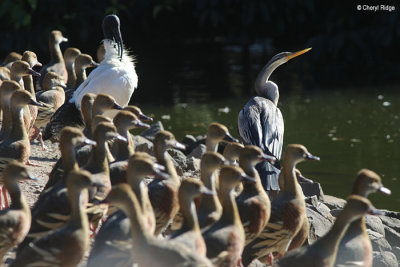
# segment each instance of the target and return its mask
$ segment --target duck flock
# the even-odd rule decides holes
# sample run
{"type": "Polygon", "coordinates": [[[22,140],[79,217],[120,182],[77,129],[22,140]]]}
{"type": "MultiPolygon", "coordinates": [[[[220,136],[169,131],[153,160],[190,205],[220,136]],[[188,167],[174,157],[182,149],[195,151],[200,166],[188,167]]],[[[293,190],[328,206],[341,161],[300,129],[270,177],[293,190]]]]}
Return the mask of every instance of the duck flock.
{"type": "Polygon", "coordinates": [[[366,232],[364,214],[382,215],[381,211],[375,209],[367,198],[370,193],[380,192],[390,194],[390,190],[384,187],[378,174],[365,168],[358,173],[354,182],[352,192],[330,231],[311,245],[305,245],[310,226],[306,213],[306,206],[299,180],[304,179],[296,167],[302,161],[319,161],[301,144],[290,144],[284,149],[282,161],[283,119],[276,107],[279,95],[275,83],[267,81],[273,69],[305,51],[278,54],[257,78],[256,88],[260,96],[252,99],[239,115],[239,130],[243,144],[231,136],[226,126],[216,122],[209,125],[206,135],[206,150],[200,158],[200,177],[181,178],[168,151],[172,149],[185,150],[185,146],[176,140],[172,132],[161,130],[155,135],[151,154],[136,151],[131,130],[135,128],[148,128],[152,119],[141,112],[140,108],[128,104],[138,80],[132,58],[124,50],[118,16],[108,14],[103,21],[104,40],[98,51],[99,64],[76,48],[68,48],[62,53],[60,43],[68,40],[58,31],[52,31],[49,38],[50,62],[42,67],[34,52],[10,53],[0,68],[0,107],[2,111],[0,137],[0,182],[1,186],[0,239],[0,254],[3,264],[10,250],[15,250],[16,256],[5,264],[12,266],[201,266],[243,266],[265,264],[261,266],[372,266],[372,245],[366,232]],[[45,150],[44,140],[58,141],[61,156],[54,165],[46,184],[32,208],[28,205],[19,185],[19,181],[36,179],[28,173],[26,165],[33,165],[30,161],[30,143],[37,138],[45,150]],[[276,180],[266,188],[262,172],[255,166],[261,163],[270,171],[277,169],[276,180]],[[357,248],[357,253],[349,255],[346,250],[349,242],[357,248]],[[275,105],[274,115],[268,116],[268,106],[275,105]],[[220,142],[225,143],[223,154],[218,152],[220,142]],[[266,189],[277,190],[277,194],[267,194],[266,189]],[[95,68],[87,77],[86,68],[95,68]],[[256,131],[250,128],[261,121],[256,131]],[[41,67],[40,72],[33,71],[33,67],[41,67]]]}

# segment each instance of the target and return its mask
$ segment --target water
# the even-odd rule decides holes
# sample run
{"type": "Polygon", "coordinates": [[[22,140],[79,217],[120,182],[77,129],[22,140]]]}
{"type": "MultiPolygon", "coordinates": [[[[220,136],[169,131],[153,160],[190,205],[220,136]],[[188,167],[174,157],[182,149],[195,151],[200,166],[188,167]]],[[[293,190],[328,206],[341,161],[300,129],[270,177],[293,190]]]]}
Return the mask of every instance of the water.
{"type": "MultiPolygon", "coordinates": [[[[308,92],[297,91],[293,92],[281,92],[281,99],[279,105],[285,121],[284,147],[290,143],[297,143],[305,145],[311,153],[321,157],[321,162],[302,162],[297,166],[305,176],[321,183],[325,193],[339,197],[344,198],[350,193],[352,183],[358,171],[363,168],[371,169],[381,175],[384,185],[392,190],[392,195],[374,194],[369,197],[376,207],[400,211],[400,153],[397,149],[400,138],[399,118],[400,96],[399,90],[379,89],[368,90],[361,89],[357,90],[323,90],[308,92]]],[[[141,105],[143,111],[154,115],[155,120],[161,120],[165,128],[175,134],[179,140],[186,134],[196,135],[205,134],[208,124],[215,121],[225,124],[233,135],[238,137],[237,126],[237,114],[249,99],[245,98],[223,100],[215,102],[183,103],[170,106],[156,106],[147,104],[141,105]]]]}

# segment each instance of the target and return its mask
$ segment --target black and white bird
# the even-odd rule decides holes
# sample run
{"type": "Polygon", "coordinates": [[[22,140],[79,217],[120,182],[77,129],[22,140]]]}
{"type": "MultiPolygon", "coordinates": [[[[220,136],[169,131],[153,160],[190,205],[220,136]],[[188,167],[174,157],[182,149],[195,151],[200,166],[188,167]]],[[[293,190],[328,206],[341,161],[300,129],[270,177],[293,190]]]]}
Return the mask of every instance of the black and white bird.
{"type": "Polygon", "coordinates": [[[91,72],[87,78],[76,90],[70,99],[66,99],[66,103],[56,112],[46,127],[43,137],[44,140],[49,139],[53,141],[57,141],[60,132],[63,127],[68,126],[83,127],[83,122],[80,110],[81,100],[85,94],[90,93],[99,94],[99,93],[112,95],[120,106],[124,106],[128,104],[133,92],[137,86],[138,79],[135,69],[134,58],[128,55],[124,49],[123,42],[120,30],[120,19],[115,15],[107,15],[103,20],[102,26],[104,37],[103,43],[105,48],[105,57],[97,68],[91,72]]]}
{"type": "Polygon", "coordinates": [[[280,110],[277,105],[279,98],[279,92],[277,84],[269,80],[269,77],[276,68],[293,58],[305,53],[312,48],[308,48],[294,53],[288,52],[283,52],[276,55],[265,65],[258,75],[255,82],[255,89],[258,96],[252,97],[239,113],[238,118],[238,128],[241,139],[245,145],[255,145],[261,148],[264,154],[277,158],[274,165],[267,162],[261,162],[256,166],[262,181],[265,190],[279,190],[278,178],[280,170],[280,166],[279,161],[281,157],[284,131],[284,121],[280,110]]]}

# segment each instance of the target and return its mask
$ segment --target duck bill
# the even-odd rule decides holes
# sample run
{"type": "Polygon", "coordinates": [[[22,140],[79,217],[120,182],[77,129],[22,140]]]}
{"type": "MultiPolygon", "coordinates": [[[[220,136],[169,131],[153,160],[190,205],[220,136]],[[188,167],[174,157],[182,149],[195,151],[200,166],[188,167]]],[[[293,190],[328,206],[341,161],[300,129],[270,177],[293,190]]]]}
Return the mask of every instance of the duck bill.
{"type": "Polygon", "coordinates": [[[170,178],[170,175],[164,172],[155,170],[154,173],[155,177],[153,178],[165,180],[170,178]]]}
{"type": "Polygon", "coordinates": [[[41,103],[34,100],[35,99],[30,99],[29,103],[27,104],[31,105],[43,107],[45,105],[41,103]]]}
{"type": "Polygon", "coordinates": [[[260,155],[259,157],[260,161],[264,161],[268,162],[272,164],[274,164],[276,160],[276,158],[271,156],[265,155],[260,155]]]}
{"type": "Polygon", "coordinates": [[[201,194],[206,195],[212,196],[216,195],[216,192],[213,191],[204,186],[202,186],[200,190],[201,194]]]}
{"type": "Polygon", "coordinates": [[[94,141],[88,138],[86,138],[83,140],[83,144],[88,145],[95,145],[98,144],[94,141]]]}
{"type": "Polygon", "coordinates": [[[35,67],[42,67],[42,63],[38,61],[37,61],[35,65],[35,67]]]}
{"type": "Polygon", "coordinates": [[[371,208],[368,212],[369,215],[379,216],[383,216],[387,214],[385,213],[387,212],[373,208],[371,208]]]}
{"type": "Polygon", "coordinates": [[[89,67],[94,68],[98,67],[99,65],[99,63],[92,61],[89,66],[89,67]]]}
{"type": "Polygon", "coordinates": [[[142,113],[139,114],[139,119],[142,120],[147,121],[151,121],[149,122],[153,121],[153,118],[147,116],[142,113]]]}
{"type": "Polygon", "coordinates": [[[233,137],[230,133],[226,133],[226,134],[223,140],[227,142],[231,142],[238,143],[239,141],[239,140],[233,137]]]}
{"type": "Polygon", "coordinates": [[[296,177],[298,182],[301,183],[313,184],[314,182],[310,179],[306,178],[302,175],[301,174],[297,174],[296,177]]]}
{"type": "Polygon", "coordinates": [[[37,77],[41,76],[41,74],[37,72],[30,68],[29,70],[28,68],[27,74],[34,76],[38,76],[37,77]]]}
{"type": "Polygon", "coordinates": [[[164,171],[165,169],[166,168],[162,165],[157,163],[154,163],[153,166],[153,168],[157,170],[158,171],[164,171]]]}
{"type": "Polygon", "coordinates": [[[68,42],[68,38],[64,37],[62,37],[61,42],[68,42]]]}
{"type": "Polygon", "coordinates": [[[173,144],[174,149],[175,148],[181,150],[185,150],[186,148],[187,147],[183,144],[177,141],[173,144]]]}
{"type": "Polygon", "coordinates": [[[378,190],[379,192],[389,195],[391,194],[391,190],[383,186],[381,186],[378,190]]]}
{"type": "Polygon", "coordinates": [[[307,153],[305,157],[308,161],[309,160],[320,161],[320,157],[315,156],[310,153],[307,153]]]}
{"type": "Polygon", "coordinates": [[[246,174],[242,174],[242,180],[246,182],[252,183],[256,183],[257,181],[256,179],[246,174]]]}
{"type": "Polygon", "coordinates": [[[286,57],[286,58],[288,61],[307,52],[313,48],[308,48],[300,51],[299,51],[291,53],[287,56],[286,57]]]}
{"type": "Polygon", "coordinates": [[[128,139],[119,134],[116,134],[113,138],[114,140],[118,140],[124,142],[128,142],[128,139]]]}
{"type": "Polygon", "coordinates": [[[135,122],[135,127],[139,128],[143,128],[147,129],[150,128],[150,125],[142,122],[138,120],[138,121],[135,122]]]}
{"type": "Polygon", "coordinates": [[[119,103],[114,103],[113,107],[111,108],[114,109],[119,110],[123,110],[123,107],[118,104],[119,103]]]}
{"type": "Polygon", "coordinates": [[[26,180],[37,181],[39,181],[39,178],[37,177],[33,177],[35,176],[28,175],[26,178],[26,180]]]}

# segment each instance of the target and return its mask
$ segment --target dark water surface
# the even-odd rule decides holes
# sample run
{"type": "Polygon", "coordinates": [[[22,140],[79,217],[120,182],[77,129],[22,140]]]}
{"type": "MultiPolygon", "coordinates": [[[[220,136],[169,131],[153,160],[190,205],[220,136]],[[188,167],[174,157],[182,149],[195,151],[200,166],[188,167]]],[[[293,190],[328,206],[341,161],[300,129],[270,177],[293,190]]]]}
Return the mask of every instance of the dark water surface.
{"type": "MultiPolygon", "coordinates": [[[[308,92],[281,92],[280,106],[285,123],[284,147],[291,143],[297,143],[305,145],[311,153],[321,157],[321,162],[305,162],[297,165],[305,176],[321,183],[325,193],[344,198],[350,193],[352,183],[358,171],[363,168],[368,168],[381,175],[384,185],[392,190],[392,196],[373,194],[370,198],[376,207],[400,211],[400,153],[399,149],[400,135],[400,92],[399,88],[379,88],[366,90],[362,89],[354,90],[323,90],[308,92]]],[[[154,115],[155,120],[161,120],[165,128],[175,134],[179,140],[186,134],[196,135],[205,134],[208,124],[215,121],[225,124],[234,136],[238,137],[237,126],[237,115],[241,108],[245,105],[249,98],[221,100],[217,102],[202,101],[195,103],[182,103],[169,106],[141,105],[144,112],[154,115]]]]}

